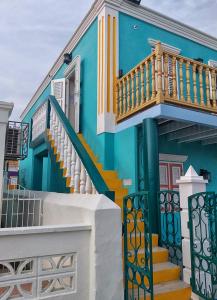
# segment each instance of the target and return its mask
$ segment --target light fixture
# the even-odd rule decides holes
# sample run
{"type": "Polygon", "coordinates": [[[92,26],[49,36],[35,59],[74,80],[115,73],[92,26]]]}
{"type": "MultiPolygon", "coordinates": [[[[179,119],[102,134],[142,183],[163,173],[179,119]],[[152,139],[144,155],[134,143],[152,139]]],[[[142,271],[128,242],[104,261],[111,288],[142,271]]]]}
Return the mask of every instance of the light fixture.
{"type": "Polygon", "coordinates": [[[70,53],[65,53],[64,56],[64,63],[68,65],[69,64],[71,63],[72,59],[72,54],[70,53]]]}
{"type": "Polygon", "coordinates": [[[128,1],[138,5],[140,5],[141,1],[142,0],[128,0],[128,1]]]}

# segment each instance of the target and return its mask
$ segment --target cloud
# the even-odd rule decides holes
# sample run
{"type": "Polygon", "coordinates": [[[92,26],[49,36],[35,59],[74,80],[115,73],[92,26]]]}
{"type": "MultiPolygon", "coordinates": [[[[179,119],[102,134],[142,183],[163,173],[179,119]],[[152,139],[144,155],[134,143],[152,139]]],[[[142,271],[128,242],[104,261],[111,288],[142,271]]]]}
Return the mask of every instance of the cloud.
{"type": "MultiPolygon", "coordinates": [[[[15,107],[12,118],[17,119],[27,103],[60,53],[87,12],[94,0],[63,0],[59,1],[55,0],[0,0],[0,100],[11,101],[15,102],[15,107]]],[[[142,0],[142,4],[171,17],[217,37],[217,17],[216,19],[217,4],[217,0],[181,0],[177,1],[171,0],[142,0]]]]}

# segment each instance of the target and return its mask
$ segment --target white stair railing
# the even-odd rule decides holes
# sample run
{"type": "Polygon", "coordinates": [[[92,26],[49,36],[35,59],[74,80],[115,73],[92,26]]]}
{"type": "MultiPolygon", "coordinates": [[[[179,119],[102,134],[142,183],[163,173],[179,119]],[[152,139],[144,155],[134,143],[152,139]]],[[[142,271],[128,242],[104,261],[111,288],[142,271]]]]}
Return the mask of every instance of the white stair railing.
{"type": "Polygon", "coordinates": [[[51,104],[50,119],[50,133],[53,140],[59,156],[60,160],[63,164],[63,166],[66,170],[66,177],[70,177],[70,185],[69,187],[73,189],[74,193],[89,194],[96,194],[96,190],[89,176],[87,171],[84,166],[71,141],[63,125],[59,119],[57,114],[55,110],[51,104]]]}
{"type": "Polygon", "coordinates": [[[48,104],[49,103],[45,102],[39,108],[34,115],[32,119],[32,140],[34,140],[38,137],[45,132],[47,125],[46,123],[47,119],[47,110],[48,104]]]}

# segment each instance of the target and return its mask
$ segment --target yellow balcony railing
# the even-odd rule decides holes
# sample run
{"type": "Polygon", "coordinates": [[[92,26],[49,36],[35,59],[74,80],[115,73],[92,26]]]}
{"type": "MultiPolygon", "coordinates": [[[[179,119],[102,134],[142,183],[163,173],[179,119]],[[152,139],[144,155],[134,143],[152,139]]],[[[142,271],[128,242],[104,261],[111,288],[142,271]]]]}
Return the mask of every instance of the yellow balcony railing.
{"type": "Polygon", "coordinates": [[[158,43],[154,52],[121,78],[116,80],[116,121],[119,122],[153,105],[161,103],[170,103],[174,105],[190,108],[213,113],[217,113],[217,68],[212,67],[194,60],[164,51],[160,43],[158,43]]]}

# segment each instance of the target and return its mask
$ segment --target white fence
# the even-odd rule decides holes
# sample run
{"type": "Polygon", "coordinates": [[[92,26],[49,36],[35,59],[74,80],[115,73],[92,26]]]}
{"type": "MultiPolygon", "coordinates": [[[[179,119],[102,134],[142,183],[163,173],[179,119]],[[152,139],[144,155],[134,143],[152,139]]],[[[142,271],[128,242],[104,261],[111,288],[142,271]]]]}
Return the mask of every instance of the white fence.
{"type": "Polygon", "coordinates": [[[42,223],[43,210],[41,197],[40,199],[36,193],[28,190],[19,185],[15,185],[13,189],[8,189],[8,183],[4,187],[1,211],[1,228],[18,227],[40,226],[42,223]]]}
{"type": "Polygon", "coordinates": [[[72,226],[45,227],[6,229],[0,231],[1,248],[0,271],[0,300],[13,299],[65,299],[77,299],[84,300],[89,299],[89,255],[90,234],[91,226],[85,225],[76,225],[72,226]]]}

